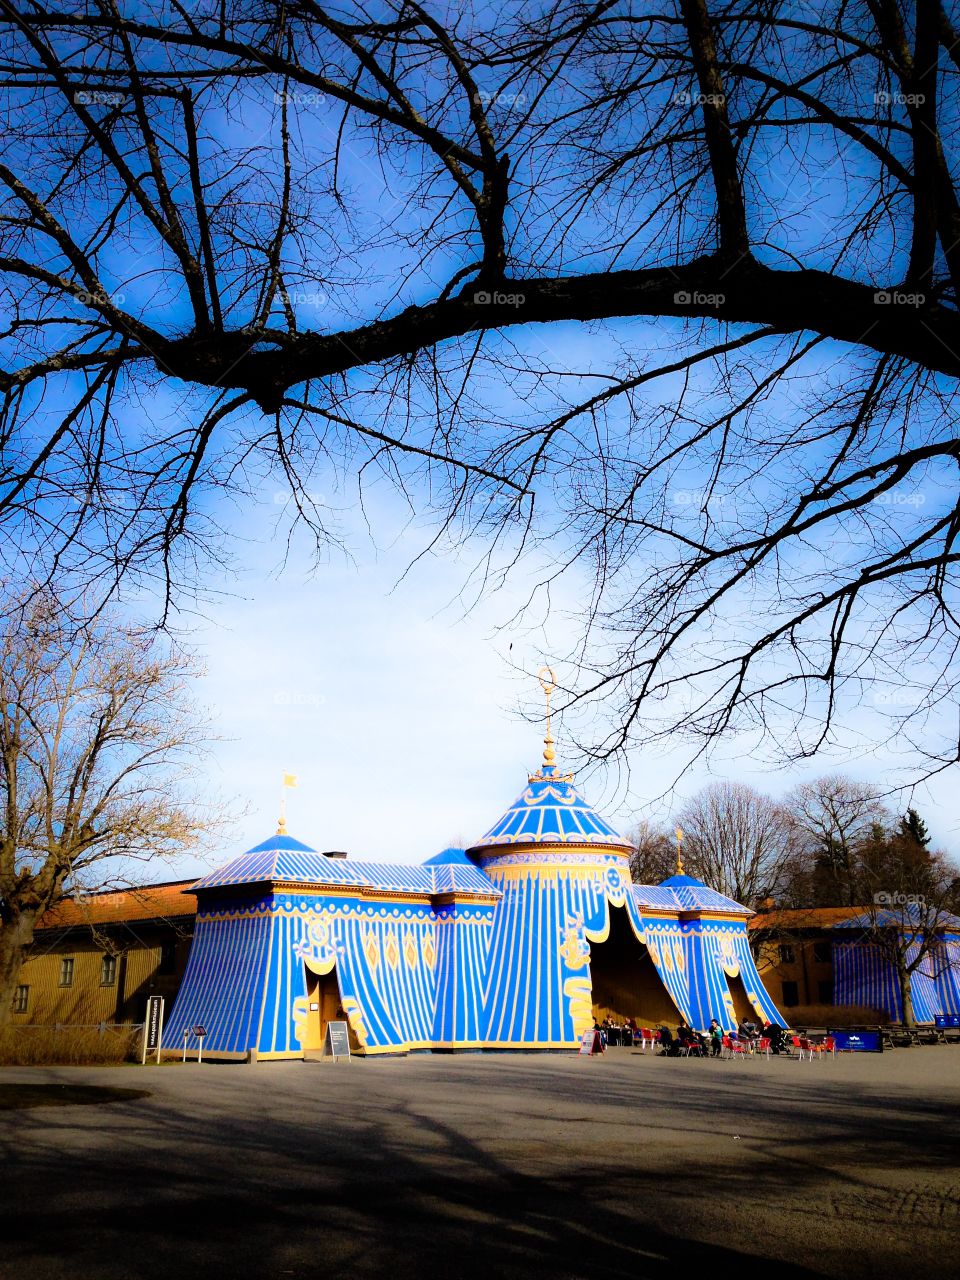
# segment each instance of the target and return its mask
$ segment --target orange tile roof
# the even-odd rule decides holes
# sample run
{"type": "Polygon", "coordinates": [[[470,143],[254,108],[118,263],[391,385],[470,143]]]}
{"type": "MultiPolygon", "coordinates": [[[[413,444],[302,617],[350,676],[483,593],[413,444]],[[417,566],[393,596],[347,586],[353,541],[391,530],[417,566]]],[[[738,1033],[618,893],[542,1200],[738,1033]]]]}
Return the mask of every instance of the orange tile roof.
{"type": "Polygon", "coordinates": [[[867,908],[860,906],[850,907],[838,906],[774,910],[755,914],[748,922],[748,929],[753,930],[768,928],[828,928],[847,919],[851,919],[863,913],[867,908]]]}
{"type": "Polygon", "coordinates": [[[148,886],[109,891],[65,899],[42,916],[37,925],[38,929],[63,928],[80,925],[120,923],[162,918],[193,916],[196,912],[196,899],[182,892],[196,882],[192,879],[148,886]]]}

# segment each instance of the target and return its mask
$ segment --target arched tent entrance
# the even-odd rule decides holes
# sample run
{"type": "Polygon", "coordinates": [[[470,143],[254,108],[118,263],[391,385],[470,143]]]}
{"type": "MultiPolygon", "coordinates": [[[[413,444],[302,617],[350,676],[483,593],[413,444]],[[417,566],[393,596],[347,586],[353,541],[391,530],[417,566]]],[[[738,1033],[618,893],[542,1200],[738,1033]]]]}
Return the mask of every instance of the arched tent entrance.
{"type": "Polygon", "coordinates": [[[758,1017],[763,1021],[763,1012],[756,1009],[749,999],[743,980],[739,973],[735,976],[725,975],[727,984],[733,1003],[733,1008],[738,1024],[744,1020],[757,1022],[758,1017]]]}
{"type": "Polygon", "coordinates": [[[658,1025],[663,1022],[675,1027],[681,1021],[681,1014],[662,981],[646,947],[638,941],[625,908],[610,905],[609,932],[604,941],[590,943],[590,966],[593,1010],[609,1010],[623,1017],[634,1017],[640,1025],[658,1025]]]}
{"type": "Polygon", "coordinates": [[[360,1051],[360,1045],[348,1014],[343,1004],[336,968],[322,974],[317,974],[306,964],[305,973],[307,1016],[304,1020],[301,1045],[304,1052],[319,1052],[323,1048],[329,1021],[347,1021],[351,1053],[360,1051]]]}

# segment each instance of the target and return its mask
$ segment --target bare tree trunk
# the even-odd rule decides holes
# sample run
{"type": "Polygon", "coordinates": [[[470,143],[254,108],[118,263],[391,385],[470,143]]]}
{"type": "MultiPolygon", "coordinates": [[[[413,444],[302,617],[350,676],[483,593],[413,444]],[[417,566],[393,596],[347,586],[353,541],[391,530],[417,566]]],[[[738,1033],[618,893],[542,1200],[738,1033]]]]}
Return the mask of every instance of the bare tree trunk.
{"type": "Polygon", "coordinates": [[[901,997],[903,1026],[913,1029],[916,1025],[912,996],[912,988],[911,975],[907,967],[905,958],[899,951],[896,957],[897,974],[901,997]]]}
{"type": "Polygon", "coordinates": [[[0,924],[0,1029],[8,1024],[11,1017],[13,999],[26,949],[33,940],[37,911],[24,911],[0,924]]]}

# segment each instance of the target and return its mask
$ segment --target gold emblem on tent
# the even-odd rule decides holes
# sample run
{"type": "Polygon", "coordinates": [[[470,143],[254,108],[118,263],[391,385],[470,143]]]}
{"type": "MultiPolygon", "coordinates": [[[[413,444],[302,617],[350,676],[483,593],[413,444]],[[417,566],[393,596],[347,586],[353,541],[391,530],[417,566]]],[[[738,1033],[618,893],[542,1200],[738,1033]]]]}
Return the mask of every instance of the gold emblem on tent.
{"type": "Polygon", "coordinates": [[[407,964],[410,969],[415,968],[417,963],[417,949],[415,940],[413,930],[407,930],[404,943],[404,957],[407,964]]]}
{"type": "Polygon", "coordinates": [[[400,951],[397,936],[392,928],[386,936],[384,954],[387,962],[391,969],[395,970],[399,964],[400,958],[400,951]]]}
{"type": "Polygon", "coordinates": [[[421,954],[424,962],[431,970],[435,967],[436,961],[436,951],[430,934],[425,934],[421,944],[421,954]]]}
{"type": "Polygon", "coordinates": [[[575,917],[568,917],[565,929],[561,930],[562,942],[558,949],[560,955],[570,969],[580,969],[589,961],[590,951],[581,934],[582,921],[575,917]]]}
{"type": "Polygon", "coordinates": [[[366,959],[369,967],[372,971],[376,969],[379,962],[380,956],[379,947],[374,929],[369,929],[366,933],[363,946],[366,959]]]}

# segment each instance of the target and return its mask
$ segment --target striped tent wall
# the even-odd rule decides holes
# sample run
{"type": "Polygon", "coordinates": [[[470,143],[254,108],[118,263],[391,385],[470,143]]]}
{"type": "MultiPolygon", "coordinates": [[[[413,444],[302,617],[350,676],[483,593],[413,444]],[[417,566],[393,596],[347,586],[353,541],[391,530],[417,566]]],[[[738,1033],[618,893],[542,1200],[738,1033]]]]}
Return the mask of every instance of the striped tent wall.
{"type": "Polygon", "coordinates": [[[386,905],[339,908],[344,914],[337,921],[337,973],[343,1005],[362,1050],[371,1054],[430,1046],[437,984],[435,960],[437,946],[435,916],[428,906],[386,905]]]}
{"type": "Polygon", "coordinates": [[[689,981],[689,958],[684,946],[684,931],[680,922],[644,915],[642,919],[643,931],[647,949],[659,976],[685,1021],[692,1026],[696,1022],[689,981]]]}
{"type": "Polygon", "coordinates": [[[304,933],[304,915],[295,902],[287,897],[273,900],[267,974],[257,1042],[258,1054],[263,1057],[299,1055],[302,1049],[294,1021],[294,1005],[296,1000],[306,998],[304,965],[294,953],[294,946],[304,933]]]}
{"type": "Polygon", "coordinates": [[[684,926],[683,938],[690,984],[691,1026],[705,1032],[714,1018],[727,1032],[736,1028],[737,1020],[724,966],[733,967],[733,952],[722,926],[693,921],[684,926]]]}
{"type": "Polygon", "coordinates": [[[948,937],[939,942],[934,955],[934,971],[940,1009],[944,1014],[960,1015],[960,939],[948,937]]]}
{"type": "Polygon", "coordinates": [[[436,927],[436,967],[437,977],[434,1018],[431,1039],[435,1048],[476,1048],[481,1044],[482,995],[485,985],[493,915],[493,906],[464,907],[451,905],[440,909],[436,927]]]}
{"type": "MultiPolygon", "coordinates": [[[[864,939],[840,943],[834,941],[834,1004],[862,1005],[883,1010],[893,1022],[903,1022],[902,998],[895,967],[887,954],[877,944],[864,939]]],[[[910,975],[910,991],[915,1020],[919,1023],[933,1023],[937,1014],[954,1011],[950,1004],[959,1005],[953,971],[942,963],[944,943],[940,942],[927,953],[910,975]]],[[[906,947],[907,963],[915,963],[920,947],[916,944],[906,947]]]]}
{"type": "Polygon", "coordinates": [[[884,1010],[893,1021],[902,1022],[902,1008],[899,988],[893,968],[879,947],[869,942],[856,941],[847,943],[833,943],[834,971],[834,1005],[858,1005],[884,1010]]]}
{"type": "MultiPolygon", "coordinates": [[[[748,931],[745,922],[725,922],[722,928],[712,935],[716,946],[733,955],[735,967],[743,983],[747,997],[755,1012],[767,1022],[786,1027],[786,1023],[763,984],[750,948],[748,931]]],[[[722,968],[732,977],[738,976],[722,964],[722,968]]]]}
{"type": "Polygon", "coordinates": [[[490,947],[481,1031],[483,1041],[492,1047],[550,1047],[573,1046],[593,1020],[589,964],[590,944],[604,940],[609,932],[608,900],[623,906],[628,882],[622,857],[614,856],[606,860],[596,854],[579,856],[566,852],[555,859],[539,852],[492,860],[483,869],[504,896],[496,909],[490,947]]]}
{"type": "MultiPolygon", "coordinates": [[[[934,956],[928,951],[911,974],[910,991],[916,1021],[922,1023],[933,1023],[936,1014],[943,1012],[940,1003],[934,972],[934,956]]],[[[915,963],[920,948],[917,944],[907,947],[906,955],[908,964],[915,963]]]]}
{"type": "Polygon", "coordinates": [[[203,1046],[205,1052],[243,1056],[256,1043],[267,970],[272,921],[265,902],[253,910],[210,912],[200,912],[197,917],[194,936],[182,985],[164,1032],[166,1043],[174,1048],[183,1045],[185,1031],[187,1052],[196,1053],[200,1043],[190,1029],[200,1024],[208,1031],[203,1046]]]}

